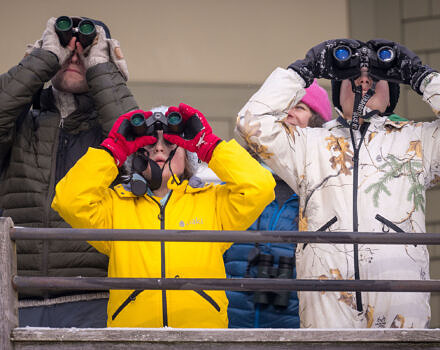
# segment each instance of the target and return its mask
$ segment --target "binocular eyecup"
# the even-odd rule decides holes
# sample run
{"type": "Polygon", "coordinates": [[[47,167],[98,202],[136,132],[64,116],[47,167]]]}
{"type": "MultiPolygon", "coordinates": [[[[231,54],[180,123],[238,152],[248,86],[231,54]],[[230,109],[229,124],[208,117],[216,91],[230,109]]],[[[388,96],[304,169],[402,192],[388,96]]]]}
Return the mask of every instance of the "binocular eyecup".
{"type": "Polygon", "coordinates": [[[338,64],[343,64],[348,61],[352,58],[352,51],[349,46],[343,45],[339,45],[333,49],[333,56],[338,64]]]}
{"type": "Polygon", "coordinates": [[[184,123],[181,115],[177,112],[171,112],[166,116],[160,112],[154,112],[153,115],[146,119],[142,113],[136,113],[132,115],[130,119],[130,123],[133,133],[137,136],[147,136],[154,135],[155,132],[162,129],[164,133],[175,134],[179,135],[183,133],[184,127],[184,123]]]}
{"type": "Polygon", "coordinates": [[[97,34],[95,25],[92,20],[86,19],[73,18],[66,16],[61,16],[56,19],[55,25],[55,31],[57,34],[61,45],[64,47],[68,45],[73,36],[77,37],[78,40],[84,48],[92,44],[97,34]]]}
{"type": "MultiPolygon", "coordinates": [[[[282,256],[279,257],[278,267],[274,267],[274,256],[269,254],[259,254],[257,269],[257,278],[293,278],[293,270],[295,263],[294,257],[282,256]]],[[[290,291],[281,291],[279,292],[256,292],[254,295],[254,303],[266,305],[271,304],[277,307],[284,308],[288,306],[291,293],[290,291]]]]}
{"type": "Polygon", "coordinates": [[[337,67],[342,68],[352,67],[360,65],[362,63],[368,66],[368,62],[371,61],[376,62],[385,67],[390,66],[394,60],[395,56],[395,52],[393,48],[389,46],[382,46],[375,52],[369,48],[364,46],[358,49],[354,52],[349,46],[341,44],[337,46],[333,49],[333,58],[335,63],[337,67]]]}
{"type": "Polygon", "coordinates": [[[386,65],[394,60],[395,56],[395,52],[391,47],[387,46],[382,46],[377,52],[377,57],[380,62],[386,65]]]}

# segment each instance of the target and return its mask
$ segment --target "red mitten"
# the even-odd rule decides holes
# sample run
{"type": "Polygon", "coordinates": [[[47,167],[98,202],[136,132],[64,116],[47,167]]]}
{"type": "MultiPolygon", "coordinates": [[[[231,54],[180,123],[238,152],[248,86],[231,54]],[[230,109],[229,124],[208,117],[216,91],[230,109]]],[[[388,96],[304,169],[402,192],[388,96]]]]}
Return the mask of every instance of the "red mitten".
{"type": "Polygon", "coordinates": [[[221,140],[219,137],[212,133],[211,127],[202,113],[188,105],[181,103],[178,108],[176,107],[170,107],[165,116],[172,112],[178,112],[181,114],[184,124],[185,124],[184,129],[183,137],[175,134],[164,134],[163,137],[170,142],[175,144],[191,152],[196,152],[199,159],[207,163],[209,163],[215,148],[221,140]]]}
{"type": "Polygon", "coordinates": [[[148,118],[153,114],[149,111],[145,112],[142,110],[134,110],[119,117],[114,124],[108,136],[100,145],[109,150],[112,154],[118,167],[122,166],[128,156],[130,155],[140,148],[157,142],[157,138],[153,136],[136,136],[131,130],[130,118],[133,114],[140,113],[144,115],[146,120],[148,118]]]}

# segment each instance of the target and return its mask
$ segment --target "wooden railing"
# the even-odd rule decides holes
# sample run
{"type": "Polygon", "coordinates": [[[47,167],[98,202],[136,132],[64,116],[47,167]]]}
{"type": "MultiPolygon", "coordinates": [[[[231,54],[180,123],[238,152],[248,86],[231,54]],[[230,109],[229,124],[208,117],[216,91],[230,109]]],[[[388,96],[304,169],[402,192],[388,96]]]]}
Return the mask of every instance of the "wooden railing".
{"type": "Polygon", "coordinates": [[[35,277],[17,276],[15,245],[16,239],[39,240],[115,240],[134,241],[229,242],[262,242],[392,244],[440,244],[440,234],[372,233],[259,231],[191,231],[127,230],[62,229],[24,228],[14,227],[11,218],[0,218],[0,349],[117,349],[128,347],[135,349],[153,348],[162,349],[179,347],[184,349],[205,348],[214,349],[271,348],[307,349],[322,345],[328,349],[360,348],[397,349],[440,348],[440,330],[434,329],[363,329],[359,330],[285,329],[214,329],[114,329],[38,328],[18,328],[17,290],[24,288],[106,290],[110,289],[211,290],[261,291],[289,290],[306,291],[364,291],[421,292],[440,291],[440,280],[363,280],[359,281],[341,280],[250,279],[177,279],[127,278],[35,277]]]}

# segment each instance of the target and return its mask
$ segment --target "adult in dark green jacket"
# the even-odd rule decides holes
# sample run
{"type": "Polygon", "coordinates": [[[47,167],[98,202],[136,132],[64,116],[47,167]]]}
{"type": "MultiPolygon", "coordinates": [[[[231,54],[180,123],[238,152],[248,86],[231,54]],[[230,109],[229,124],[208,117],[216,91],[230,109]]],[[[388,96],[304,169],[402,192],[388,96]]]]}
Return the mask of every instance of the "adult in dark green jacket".
{"type": "MultiPolygon", "coordinates": [[[[26,55],[19,64],[0,76],[0,208],[2,215],[11,217],[17,226],[45,227],[69,227],[50,206],[55,192],[55,185],[87,150],[91,146],[98,146],[109,132],[118,116],[138,107],[132,95],[126,86],[127,68],[117,40],[111,39],[108,28],[102,22],[94,21],[98,35],[91,46],[84,48],[74,36],[64,48],[60,43],[54,28],[55,18],[50,18],[40,40],[27,49],[26,55]],[[43,88],[48,81],[52,83],[50,87],[43,88]]],[[[19,326],[82,327],[106,327],[107,293],[83,292],[22,290],[20,294],[19,326]]],[[[107,276],[107,257],[99,253],[86,242],[66,241],[17,241],[18,274],[30,276],[107,276]]],[[[75,26],[82,18],[72,17],[75,26]]]]}

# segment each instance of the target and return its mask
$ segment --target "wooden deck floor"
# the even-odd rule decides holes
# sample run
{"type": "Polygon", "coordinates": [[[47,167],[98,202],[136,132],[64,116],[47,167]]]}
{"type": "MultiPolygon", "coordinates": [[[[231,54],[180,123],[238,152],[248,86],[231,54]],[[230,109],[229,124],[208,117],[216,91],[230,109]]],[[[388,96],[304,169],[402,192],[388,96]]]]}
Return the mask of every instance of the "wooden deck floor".
{"type": "Polygon", "coordinates": [[[440,349],[440,329],[361,329],[357,330],[337,329],[230,329],[223,330],[215,329],[175,329],[171,328],[155,329],[110,328],[106,329],[46,328],[37,328],[28,327],[14,329],[12,333],[13,349],[69,349],[102,349],[106,350],[137,349],[243,349],[314,349],[318,348],[337,349],[440,349]]]}

